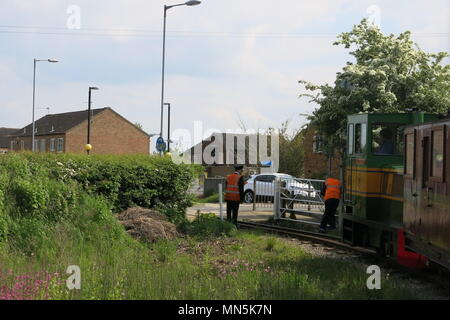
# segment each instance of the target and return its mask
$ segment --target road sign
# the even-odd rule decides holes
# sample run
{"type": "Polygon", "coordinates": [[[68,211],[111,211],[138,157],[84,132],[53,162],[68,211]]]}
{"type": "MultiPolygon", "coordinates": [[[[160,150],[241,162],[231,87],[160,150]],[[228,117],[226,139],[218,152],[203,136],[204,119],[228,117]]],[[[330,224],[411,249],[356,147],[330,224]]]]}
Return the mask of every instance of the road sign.
{"type": "Polygon", "coordinates": [[[160,144],[164,143],[164,141],[163,137],[159,136],[161,137],[158,137],[157,141],[156,139],[156,144],[160,144]]]}
{"type": "Polygon", "coordinates": [[[166,144],[163,138],[161,137],[159,137],[156,142],[156,150],[160,152],[164,152],[166,149],[166,144]]]}

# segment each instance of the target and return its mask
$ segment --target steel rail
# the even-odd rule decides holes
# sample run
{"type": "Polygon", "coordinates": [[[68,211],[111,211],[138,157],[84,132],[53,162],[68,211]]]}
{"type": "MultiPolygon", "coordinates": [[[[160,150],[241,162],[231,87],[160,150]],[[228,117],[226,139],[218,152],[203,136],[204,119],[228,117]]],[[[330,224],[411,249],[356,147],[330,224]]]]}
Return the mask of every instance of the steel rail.
{"type": "Polygon", "coordinates": [[[305,240],[335,247],[345,250],[349,250],[363,254],[368,255],[376,256],[376,251],[369,249],[350,245],[340,241],[340,237],[331,235],[326,235],[319,233],[278,226],[267,224],[243,221],[238,221],[238,226],[248,228],[263,230],[286,235],[293,236],[305,240]]]}

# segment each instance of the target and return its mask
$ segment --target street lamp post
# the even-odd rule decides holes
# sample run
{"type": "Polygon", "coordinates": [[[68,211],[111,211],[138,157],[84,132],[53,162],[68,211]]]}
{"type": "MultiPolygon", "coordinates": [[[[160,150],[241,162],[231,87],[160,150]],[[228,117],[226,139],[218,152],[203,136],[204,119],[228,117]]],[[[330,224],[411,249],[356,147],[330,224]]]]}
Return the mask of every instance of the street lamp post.
{"type": "Polygon", "coordinates": [[[161,97],[161,121],[160,132],[160,136],[161,138],[163,134],[162,129],[163,131],[163,117],[164,95],[164,89],[165,67],[165,48],[166,28],[167,10],[168,10],[174,7],[187,5],[185,6],[193,6],[198,5],[202,2],[200,1],[196,1],[192,0],[184,3],[173,5],[164,5],[164,14],[163,35],[163,45],[162,66],[162,76],[161,97]]]}
{"type": "Polygon", "coordinates": [[[88,117],[87,136],[87,140],[86,149],[88,156],[92,147],[90,144],[90,136],[91,118],[91,91],[94,90],[99,90],[99,88],[95,87],[89,87],[88,104],[88,117]]]}
{"type": "Polygon", "coordinates": [[[59,61],[55,59],[33,59],[34,63],[33,76],[33,99],[32,118],[32,150],[34,153],[35,149],[35,91],[36,73],[36,66],[37,62],[46,61],[52,63],[56,63],[59,61]]]}
{"type": "Polygon", "coordinates": [[[167,140],[168,138],[167,143],[167,152],[170,152],[170,116],[171,104],[169,103],[164,103],[164,105],[168,106],[168,129],[167,140]]]}

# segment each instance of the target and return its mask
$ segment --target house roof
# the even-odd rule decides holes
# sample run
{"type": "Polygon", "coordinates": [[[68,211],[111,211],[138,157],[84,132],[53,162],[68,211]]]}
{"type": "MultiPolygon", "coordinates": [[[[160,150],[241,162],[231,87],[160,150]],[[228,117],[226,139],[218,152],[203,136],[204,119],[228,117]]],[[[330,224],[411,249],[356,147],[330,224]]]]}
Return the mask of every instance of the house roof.
{"type": "MultiPolygon", "coordinates": [[[[56,114],[49,114],[35,121],[36,136],[45,135],[63,134],[71,129],[87,120],[88,116],[88,110],[84,110],[82,111],[71,112],[56,114]]],[[[21,129],[16,129],[10,136],[19,137],[32,136],[32,123],[21,129]]],[[[108,107],[95,109],[91,110],[93,117],[108,109],[113,112],[132,125],[132,123],[116,112],[108,107]]],[[[148,136],[148,134],[142,130],[136,127],[141,132],[148,136]]]]}
{"type": "Polygon", "coordinates": [[[20,129],[14,128],[6,128],[2,127],[1,129],[0,127],[0,148],[9,148],[9,143],[10,139],[9,136],[14,133],[20,129]]]}
{"type": "MultiPolygon", "coordinates": [[[[88,114],[87,109],[82,111],[71,112],[56,114],[50,114],[43,117],[35,121],[35,135],[63,134],[72,128],[87,120],[88,114]]],[[[32,136],[32,123],[25,127],[16,131],[13,136],[19,137],[32,136]]],[[[92,116],[94,116],[109,108],[102,108],[98,109],[91,109],[92,116]]]]}
{"type": "MultiPolygon", "coordinates": [[[[204,146],[209,145],[209,144],[214,142],[216,138],[217,137],[221,135],[223,143],[226,143],[226,139],[230,137],[236,138],[249,136],[249,134],[228,133],[224,133],[214,132],[209,137],[194,145],[188,149],[183,152],[186,153],[190,153],[194,150],[199,146],[204,146]]],[[[238,143],[240,142],[239,140],[238,143]]]]}

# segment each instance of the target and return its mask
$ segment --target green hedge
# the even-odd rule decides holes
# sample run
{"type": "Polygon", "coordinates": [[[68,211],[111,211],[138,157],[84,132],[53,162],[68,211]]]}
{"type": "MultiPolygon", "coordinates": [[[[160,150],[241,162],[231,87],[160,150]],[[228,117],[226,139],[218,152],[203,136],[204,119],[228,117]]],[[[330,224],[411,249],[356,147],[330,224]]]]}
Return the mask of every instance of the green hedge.
{"type": "Polygon", "coordinates": [[[169,158],[154,156],[96,156],[74,155],[32,154],[27,153],[21,156],[26,159],[34,166],[48,168],[50,177],[66,181],[71,180],[80,183],[86,191],[92,194],[104,196],[112,205],[115,212],[134,206],[139,206],[151,208],[158,207],[168,208],[183,211],[189,206],[192,200],[188,193],[188,189],[192,181],[194,171],[190,166],[174,164],[169,158]]]}
{"type": "MultiPolygon", "coordinates": [[[[17,206],[20,215],[31,215],[47,211],[46,214],[50,219],[53,211],[62,214],[67,211],[75,196],[73,184],[78,184],[90,194],[104,197],[110,204],[113,211],[118,212],[130,207],[139,206],[150,208],[157,208],[169,214],[174,220],[181,219],[177,215],[184,215],[185,209],[191,204],[192,198],[188,193],[194,172],[190,166],[174,164],[169,158],[150,156],[98,156],[37,154],[25,153],[21,154],[5,155],[0,158],[0,174],[4,174],[2,179],[7,179],[6,175],[10,175],[9,191],[14,195],[12,200],[17,206]]],[[[0,210],[2,207],[2,193],[5,192],[0,189],[0,210]]]]}
{"type": "MultiPolygon", "coordinates": [[[[29,232],[33,225],[43,233],[45,231],[40,224],[48,225],[67,219],[75,219],[79,205],[87,201],[101,202],[100,207],[106,206],[109,211],[118,212],[129,207],[138,206],[158,209],[167,214],[171,221],[178,223],[185,219],[185,210],[191,203],[191,196],[187,193],[195,170],[189,166],[174,164],[170,159],[150,156],[97,156],[38,154],[24,153],[0,156],[0,241],[9,235],[16,235],[29,232]]],[[[102,208],[98,214],[104,216],[105,212],[102,208]]],[[[90,216],[95,217],[97,213],[93,212],[90,216]]]]}

